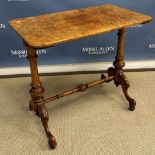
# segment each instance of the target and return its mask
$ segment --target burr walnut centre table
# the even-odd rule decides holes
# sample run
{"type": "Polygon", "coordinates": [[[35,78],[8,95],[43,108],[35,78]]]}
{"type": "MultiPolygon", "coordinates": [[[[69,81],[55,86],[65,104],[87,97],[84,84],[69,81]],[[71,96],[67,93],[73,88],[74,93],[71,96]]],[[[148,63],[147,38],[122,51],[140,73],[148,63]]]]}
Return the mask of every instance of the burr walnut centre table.
{"type": "Polygon", "coordinates": [[[22,39],[24,44],[27,48],[28,53],[27,56],[30,64],[31,76],[32,82],[30,91],[31,99],[29,103],[29,109],[32,110],[40,117],[46,133],[50,147],[55,148],[57,144],[55,138],[51,133],[48,126],[48,122],[49,118],[47,108],[46,110],[45,104],[53,100],[58,99],[67,95],[72,94],[77,92],[81,92],[91,87],[101,84],[105,82],[109,82],[113,80],[116,86],[121,86],[126,99],[129,103],[129,108],[132,112],[135,108],[136,103],[134,99],[130,97],[127,91],[129,87],[129,82],[127,78],[124,74],[122,69],[125,65],[123,51],[124,47],[125,33],[125,28],[133,25],[142,24],[149,22],[153,19],[149,16],[132,11],[110,4],[97,6],[73,10],[42,15],[33,17],[23,18],[13,20],[9,21],[12,28],[19,34],[22,39]],[[107,71],[108,75],[101,74],[101,79],[84,84],[80,84],[76,87],[67,91],[63,92],[47,98],[44,98],[44,89],[40,80],[38,72],[37,59],[36,49],[40,49],[50,47],[61,43],[78,39],[108,32],[115,31],[113,30],[118,30],[118,43],[115,60],[113,63],[114,67],[110,67],[107,71]]]}

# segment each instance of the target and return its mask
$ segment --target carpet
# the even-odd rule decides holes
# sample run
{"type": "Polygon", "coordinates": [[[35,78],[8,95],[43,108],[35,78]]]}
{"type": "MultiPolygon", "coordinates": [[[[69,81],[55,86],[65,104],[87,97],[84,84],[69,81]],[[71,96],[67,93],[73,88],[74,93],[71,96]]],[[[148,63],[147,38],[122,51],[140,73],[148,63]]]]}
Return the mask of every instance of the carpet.
{"type": "MultiPolygon", "coordinates": [[[[47,108],[49,113],[49,127],[52,133],[56,138],[58,144],[55,150],[49,150],[47,139],[39,117],[36,116],[33,112],[28,110],[28,102],[30,98],[29,92],[30,86],[30,77],[10,78],[0,79],[0,154],[3,155],[47,155],[125,155],[155,155],[155,71],[149,71],[147,72],[127,72],[126,74],[130,82],[131,86],[129,90],[130,95],[136,100],[137,104],[135,111],[132,112],[128,110],[128,104],[119,85],[118,89],[112,82],[103,84],[87,90],[85,92],[81,92],[67,96],[58,100],[55,100],[47,104],[47,108]]],[[[42,84],[45,88],[45,97],[47,97],[68,89],[75,87],[79,84],[89,82],[95,80],[100,79],[100,74],[81,74],[77,75],[41,76],[42,84]]]]}

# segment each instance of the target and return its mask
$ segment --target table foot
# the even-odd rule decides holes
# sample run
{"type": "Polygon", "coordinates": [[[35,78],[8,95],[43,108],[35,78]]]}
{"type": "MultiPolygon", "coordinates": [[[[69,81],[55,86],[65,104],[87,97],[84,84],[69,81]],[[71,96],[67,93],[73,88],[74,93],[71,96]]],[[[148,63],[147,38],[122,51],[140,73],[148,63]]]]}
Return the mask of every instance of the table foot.
{"type": "Polygon", "coordinates": [[[134,110],[136,105],[136,101],[132,98],[130,97],[128,93],[128,89],[130,86],[130,84],[128,79],[124,74],[122,70],[119,75],[120,75],[119,78],[119,82],[122,88],[124,94],[126,98],[129,103],[130,108],[129,106],[130,111],[133,111],[134,110]]]}
{"type": "Polygon", "coordinates": [[[57,145],[57,143],[54,136],[50,133],[49,132],[48,139],[49,146],[51,149],[55,149],[57,145]]]}
{"type": "Polygon", "coordinates": [[[129,105],[130,105],[129,109],[130,111],[134,111],[136,105],[136,101],[133,99],[132,98],[130,102],[129,100],[129,105]]]}
{"type": "Polygon", "coordinates": [[[48,126],[48,122],[49,118],[47,110],[45,106],[46,105],[39,105],[38,107],[39,111],[39,115],[40,117],[44,128],[48,139],[48,141],[50,148],[55,149],[57,145],[56,139],[55,138],[51,133],[48,126]]]}
{"type": "Polygon", "coordinates": [[[118,87],[120,84],[121,86],[125,97],[129,103],[129,110],[132,111],[134,110],[136,105],[136,101],[132,98],[130,97],[128,93],[128,89],[130,86],[129,80],[128,79],[123,72],[123,70],[118,70],[113,67],[110,67],[108,70],[108,76],[115,76],[114,80],[114,84],[118,87]]]}

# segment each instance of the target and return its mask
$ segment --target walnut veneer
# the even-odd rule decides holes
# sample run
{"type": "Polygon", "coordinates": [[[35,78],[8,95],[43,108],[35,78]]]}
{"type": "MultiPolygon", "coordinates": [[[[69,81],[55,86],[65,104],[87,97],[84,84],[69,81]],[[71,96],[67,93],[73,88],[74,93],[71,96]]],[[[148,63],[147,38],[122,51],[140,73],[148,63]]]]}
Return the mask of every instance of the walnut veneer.
{"type": "Polygon", "coordinates": [[[12,27],[20,36],[24,42],[24,44],[27,48],[28,53],[27,57],[29,61],[30,65],[31,75],[32,82],[30,91],[31,99],[29,103],[29,109],[34,111],[40,117],[46,133],[50,147],[55,148],[57,144],[56,140],[49,130],[48,123],[49,118],[47,110],[45,104],[56,99],[78,92],[82,92],[91,87],[101,84],[105,82],[109,82],[113,80],[116,86],[121,86],[126,99],[129,103],[129,108],[132,112],[135,108],[136,102],[133,98],[129,96],[128,91],[130,84],[127,78],[123,72],[123,67],[125,66],[124,57],[125,27],[126,28],[129,26],[146,23],[151,21],[152,17],[132,11],[116,6],[109,4],[105,5],[66,11],[54,13],[32,17],[16,19],[9,22],[12,27]],[[53,46],[60,43],[91,36],[108,32],[112,31],[114,30],[118,30],[118,45],[115,60],[113,63],[114,67],[110,67],[107,72],[109,76],[101,75],[101,79],[84,84],[80,84],[74,88],[47,98],[44,98],[44,88],[40,80],[38,72],[37,58],[36,49],[41,48],[45,48],[53,46]]]}

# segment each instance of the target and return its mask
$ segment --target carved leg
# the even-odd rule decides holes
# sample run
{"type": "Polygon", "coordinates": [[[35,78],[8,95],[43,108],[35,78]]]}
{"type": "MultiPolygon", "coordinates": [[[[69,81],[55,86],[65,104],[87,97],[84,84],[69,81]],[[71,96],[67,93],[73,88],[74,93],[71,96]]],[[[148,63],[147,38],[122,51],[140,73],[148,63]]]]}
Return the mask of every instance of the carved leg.
{"type": "Polygon", "coordinates": [[[37,64],[37,56],[35,51],[36,50],[29,46],[27,46],[28,55],[27,57],[29,60],[31,72],[31,76],[32,82],[30,91],[31,97],[32,98],[29,103],[29,108],[30,110],[34,110],[39,117],[40,117],[46,133],[48,140],[49,144],[51,148],[55,148],[57,144],[55,139],[53,135],[50,133],[48,125],[48,121],[49,119],[47,110],[44,104],[40,105],[37,105],[37,103],[44,100],[44,87],[43,89],[42,84],[39,78],[37,64]]]}
{"type": "Polygon", "coordinates": [[[41,81],[40,84],[41,85],[35,86],[34,87],[32,83],[31,85],[30,94],[32,99],[29,101],[29,109],[35,111],[37,116],[39,116],[39,113],[37,103],[43,100],[44,100],[44,95],[43,97],[44,91],[44,87],[42,87],[41,81]]]}
{"type": "Polygon", "coordinates": [[[41,119],[43,125],[47,136],[48,138],[48,142],[50,147],[53,149],[57,146],[57,143],[55,138],[51,133],[48,126],[48,122],[49,118],[47,110],[45,106],[46,105],[39,105],[38,109],[39,107],[39,115],[41,119]]]}
{"type": "Polygon", "coordinates": [[[114,82],[114,84],[118,87],[120,85],[121,85],[123,92],[126,98],[129,103],[130,108],[128,108],[132,111],[134,110],[136,105],[136,101],[132,98],[129,95],[127,91],[130,86],[130,84],[127,78],[124,74],[122,69],[125,65],[124,58],[124,54],[123,50],[124,50],[125,32],[125,29],[120,29],[118,33],[118,42],[117,53],[115,59],[115,61],[113,63],[114,67],[110,67],[108,70],[108,76],[110,76],[115,75],[114,82]]]}
{"type": "Polygon", "coordinates": [[[127,78],[124,74],[123,71],[120,71],[119,74],[119,82],[122,87],[123,92],[125,96],[129,103],[130,108],[129,106],[129,108],[132,112],[134,110],[136,105],[136,101],[132,98],[129,96],[128,91],[127,91],[130,86],[130,84],[127,78]]]}

